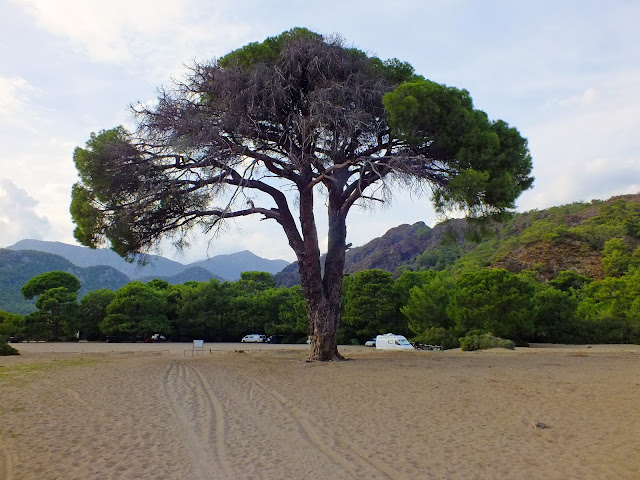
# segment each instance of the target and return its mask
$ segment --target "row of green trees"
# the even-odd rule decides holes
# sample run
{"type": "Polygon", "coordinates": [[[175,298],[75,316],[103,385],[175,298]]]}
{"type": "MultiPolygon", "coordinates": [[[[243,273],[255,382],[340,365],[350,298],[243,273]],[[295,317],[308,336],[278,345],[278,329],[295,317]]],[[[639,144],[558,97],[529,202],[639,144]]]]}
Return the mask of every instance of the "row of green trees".
{"type": "Polygon", "coordinates": [[[346,279],[345,311],[343,318],[343,338],[354,337],[360,340],[387,330],[407,334],[416,342],[442,345],[446,348],[458,347],[460,338],[470,334],[489,333],[521,345],[531,342],[560,343],[640,343],[640,269],[634,269],[622,275],[595,281],[571,271],[565,271],[549,282],[538,281],[533,272],[511,273],[503,269],[477,269],[454,278],[450,273],[429,270],[416,272],[405,271],[395,282],[387,272],[371,270],[352,275],[346,279]]]}
{"type": "MultiPolygon", "coordinates": [[[[640,343],[640,270],[636,261],[637,253],[624,248],[620,242],[609,241],[603,260],[608,276],[598,282],[571,271],[564,271],[548,282],[539,281],[533,272],[511,273],[502,269],[478,269],[456,276],[444,271],[405,271],[396,280],[389,272],[373,269],[348,275],[344,277],[342,322],[339,334],[339,343],[361,343],[380,333],[392,332],[403,334],[417,342],[442,345],[446,348],[457,347],[462,336],[486,333],[511,340],[520,345],[530,342],[568,343],[640,343]]],[[[46,339],[71,338],[79,331],[89,340],[103,339],[107,336],[148,338],[156,332],[174,340],[205,339],[211,341],[237,341],[248,332],[283,336],[284,342],[299,342],[307,339],[307,321],[304,299],[299,287],[277,287],[272,275],[262,272],[245,272],[237,282],[188,282],[183,285],[171,285],[158,279],[148,283],[132,282],[116,291],[100,290],[90,292],[78,303],[75,298],[80,283],[72,275],[61,272],[51,272],[34,278],[22,288],[25,297],[39,296],[36,302],[37,311],[25,317],[0,311],[0,336],[17,336],[46,339]]]]}
{"type": "Polygon", "coordinates": [[[148,338],[156,332],[174,340],[189,340],[195,338],[220,341],[236,341],[246,333],[263,333],[283,335],[288,342],[306,339],[307,325],[303,298],[298,287],[277,288],[273,275],[263,272],[245,272],[237,282],[188,282],[182,285],[173,285],[157,279],[147,283],[135,281],[115,291],[103,289],[90,292],[77,303],[76,296],[80,283],[73,275],[63,272],[49,272],[33,278],[23,286],[22,292],[26,299],[37,296],[36,305],[37,311],[25,316],[0,311],[0,336],[37,339],[68,339],[80,336],[89,340],[99,340],[107,337],[134,338],[148,338]]]}

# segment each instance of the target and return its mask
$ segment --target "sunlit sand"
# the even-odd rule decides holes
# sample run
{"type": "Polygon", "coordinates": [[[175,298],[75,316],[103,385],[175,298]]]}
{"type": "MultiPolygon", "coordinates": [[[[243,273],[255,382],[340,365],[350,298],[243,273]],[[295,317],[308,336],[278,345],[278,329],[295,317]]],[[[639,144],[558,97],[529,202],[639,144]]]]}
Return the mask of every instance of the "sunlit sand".
{"type": "Polygon", "coordinates": [[[21,357],[0,357],[0,479],[12,479],[486,479],[637,479],[640,468],[640,346],[546,347],[474,352],[382,352],[364,347],[347,347],[340,349],[352,362],[306,363],[307,346],[223,344],[205,344],[205,353],[192,354],[190,344],[73,344],[17,344],[21,357]]]}

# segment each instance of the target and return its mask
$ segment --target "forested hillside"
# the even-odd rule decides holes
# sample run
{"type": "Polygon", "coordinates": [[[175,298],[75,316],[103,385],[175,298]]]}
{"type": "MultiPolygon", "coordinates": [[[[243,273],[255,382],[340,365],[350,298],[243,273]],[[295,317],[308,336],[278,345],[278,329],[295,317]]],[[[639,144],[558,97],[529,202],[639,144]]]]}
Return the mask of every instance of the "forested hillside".
{"type": "Polygon", "coordinates": [[[516,215],[510,220],[495,227],[491,235],[476,243],[464,239],[464,235],[458,234],[456,242],[429,249],[416,258],[413,268],[425,268],[448,269],[457,274],[476,267],[489,267],[502,268],[515,273],[525,270],[534,271],[540,280],[551,280],[561,271],[570,270],[599,281],[606,275],[605,266],[602,260],[605,255],[607,242],[615,238],[622,240],[631,253],[640,243],[640,195],[627,195],[612,198],[606,201],[595,200],[588,203],[577,203],[516,215]]]}
{"type": "Polygon", "coordinates": [[[155,279],[165,281],[172,285],[183,284],[187,282],[208,282],[211,278],[222,282],[224,279],[211,273],[210,271],[202,267],[190,267],[175,275],[169,276],[157,276],[143,277],[137,280],[146,283],[155,279]]]}
{"type": "Polygon", "coordinates": [[[62,271],[70,273],[77,277],[81,283],[81,288],[78,293],[80,297],[91,291],[106,288],[115,290],[129,283],[129,278],[114,268],[106,266],[78,267],[60,256],[42,252],[24,250],[14,251],[0,248],[0,310],[14,313],[23,314],[29,313],[35,310],[34,304],[35,300],[25,300],[20,291],[21,287],[30,279],[42,273],[53,271],[62,271]]]}
{"type": "MultiPolygon", "coordinates": [[[[514,273],[532,269],[541,280],[553,279],[560,271],[571,270],[597,280],[604,278],[605,273],[602,261],[606,241],[619,237],[633,250],[640,242],[640,195],[627,195],[612,198],[606,201],[595,200],[587,203],[575,203],[539,211],[535,210],[521,214],[516,214],[508,221],[489,226],[478,240],[478,230],[461,219],[453,219],[430,228],[421,222],[411,225],[401,225],[362,246],[347,250],[345,274],[377,268],[399,275],[402,270],[419,270],[423,269],[446,270],[459,274],[470,269],[482,267],[503,268],[514,273]]],[[[290,286],[298,284],[297,266],[294,262],[276,276],[279,285],[290,286]]]]}

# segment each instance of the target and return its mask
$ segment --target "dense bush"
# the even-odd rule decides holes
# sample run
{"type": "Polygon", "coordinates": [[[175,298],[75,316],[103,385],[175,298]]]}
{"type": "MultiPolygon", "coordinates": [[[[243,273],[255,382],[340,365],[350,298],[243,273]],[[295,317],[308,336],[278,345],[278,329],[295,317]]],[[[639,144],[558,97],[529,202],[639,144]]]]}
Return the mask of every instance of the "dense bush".
{"type": "Polygon", "coordinates": [[[351,342],[355,337],[362,343],[375,335],[392,331],[398,334],[408,334],[406,320],[399,314],[398,296],[394,286],[395,281],[390,273],[379,269],[369,269],[349,275],[344,281],[343,294],[343,311],[341,320],[343,330],[340,340],[351,342]]]}
{"type": "Polygon", "coordinates": [[[513,274],[503,269],[480,269],[462,274],[456,281],[455,292],[451,297],[447,311],[448,315],[453,319],[458,330],[463,334],[472,330],[478,330],[484,332],[492,332],[501,337],[521,341],[529,338],[535,331],[534,319],[532,313],[532,301],[536,286],[535,282],[526,274],[513,274]]]}
{"type": "Polygon", "coordinates": [[[440,327],[432,327],[425,330],[419,335],[411,339],[415,342],[430,345],[440,345],[444,349],[456,348],[461,345],[454,329],[447,329],[440,327]]]}
{"type": "Polygon", "coordinates": [[[19,355],[19,352],[14,348],[8,344],[1,338],[0,339],[0,356],[17,355],[19,355]]]}
{"type": "Polygon", "coordinates": [[[20,336],[21,337],[23,336],[25,327],[24,322],[24,318],[20,315],[7,312],[3,311],[0,311],[0,337],[2,337],[6,340],[10,336],[16,337],[20,336]]]}
{"type": "Polygon", "coordinates": [[[515,345],[513,341],[500,338],[487,333],[479,335],[477,334],[471,334],[459,339],[460,344],[462,351],[471,351],[494,348],[504,348],[513,350],[515,349],[515,345]]]}

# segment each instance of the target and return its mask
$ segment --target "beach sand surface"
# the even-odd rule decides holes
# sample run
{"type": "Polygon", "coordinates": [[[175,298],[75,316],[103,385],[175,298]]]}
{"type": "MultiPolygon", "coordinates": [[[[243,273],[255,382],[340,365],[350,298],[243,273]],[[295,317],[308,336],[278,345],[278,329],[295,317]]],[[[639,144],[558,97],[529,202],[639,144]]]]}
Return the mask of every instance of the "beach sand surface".
{"type": "Polygon", "coordinates": [[[306,346],[219,344],[205,344],[205,353],[193,354],[189,344],[19,343],[20,357],[0,357],[0,480],[53,479],[507,479],[640,479],[640,346],[539,346],[509,350],[422,352],[382,352],[364,347],[342,347],[350,362],[308,363],[306,346]]]}

